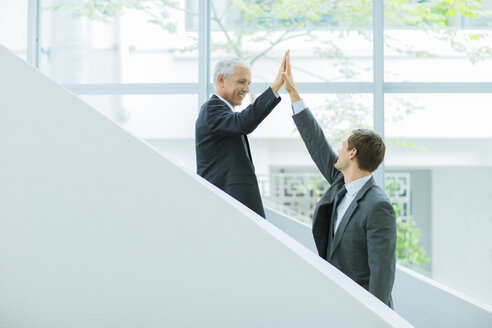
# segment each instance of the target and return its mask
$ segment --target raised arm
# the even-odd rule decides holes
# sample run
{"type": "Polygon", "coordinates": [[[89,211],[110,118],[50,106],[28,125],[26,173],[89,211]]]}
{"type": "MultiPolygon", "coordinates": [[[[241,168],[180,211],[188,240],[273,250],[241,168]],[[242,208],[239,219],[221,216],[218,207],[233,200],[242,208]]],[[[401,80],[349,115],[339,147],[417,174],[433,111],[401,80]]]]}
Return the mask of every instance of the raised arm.
{"type": "MultiPolygon", "coordinates": [[[[251,133],[266,117],[281,100],[277,93],[283,84],[283,73],[285,69],[287,55],[287,51],[284,56],[276,77],[269,88],[264,92],[249,106],[240,112],[234,112],[218,98],[212,98],[206,108],[206,118],[207,124],[212,134],[223,135],[242,135],[251,133]]],[[[236,67],[236,73],[229,80],[225,78],[224,74],[219,74],[217,78],[217,83],[221,93],[229,92],[233,87],[233,96],[229,95],[235,103],[228,99],[232,105],[239,105],[242,101],[242,97],[249,92],[250,77],[251,73],[249,68],[241,67],[236,67]],[[237,78],[233,77],[238,74],[237,78]]]]}
{"type": "Polygon", "coordinates": [[[302,139],[313,160],[326,180],[331,184],[342,173],[335,168],[334,165],[338,157],[326,139],[324,134],[321,128],[309,109],[310,108],[306,108],[299,113],[294,115],[293,118],[302,139]]]}
{"type": "Polygon", "coordinates": [[[272,89],[270,87],[258,97],[255,102],[240,112],[234,112],[222,101],[218,98],[211,99],[207,109],[207,124],[212,134],[223,135],[243,135],[248,134],[255,130],[258,125],[262,122],[280,101],[280,97],[277,98],[272,89]]]}
{"type": "MultiPolygon", "coordinates": [[[[337,160],[337,156],[328,142],[321,128],[309,109],[306,107],[301,109],[301,111],[293,116],[294,121],[307,148],[313,160],[322,174],[330,184],[342,173],[335,168],[334,165],[337,160]]],[[[284,86],[290,97],[293,105],[293,107],[303,103],[301,98],[295,86],[292,75],[290,63],[290,53],[288,50],[287,54],[286,65],[286,69],[283,75],[284,77],[284,86]]]]}

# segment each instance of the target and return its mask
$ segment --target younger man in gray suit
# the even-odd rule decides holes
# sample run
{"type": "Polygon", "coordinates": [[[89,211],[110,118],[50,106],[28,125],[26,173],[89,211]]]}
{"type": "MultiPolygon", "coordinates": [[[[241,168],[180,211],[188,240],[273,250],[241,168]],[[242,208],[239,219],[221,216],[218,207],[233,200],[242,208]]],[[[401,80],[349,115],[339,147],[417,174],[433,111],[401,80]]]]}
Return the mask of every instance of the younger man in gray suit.
{"type": "Polygon", "coordinates": [[[294,84],[290,67],[290,57],[288,53],[284,78],[284,85],[291,98],[294,114],[293,119],[312,158],[322,174],[331,185],[316,207],[313,218],[313,234],[319,255],[344,273],[387,305],[392,307],[391,293],[395,274],[396,220],[394,209],[382,189],[376,185],[372,174],[384,159],[385,145],[379,135],[369,130],[360,129],[354,130],[350,136],[344,140],[342,148],[338,150],[338,157],[332,149],[316,120],[299,95],[294,84]]]}
{"type": "Polygon", "coordinates": [[[202,106],[196,121],[195,132],[195,138],[197,169],[198,174],[242,203],[261,216],[265,216],[254,167],[247,137],[267,116],[280,101],[278,92],[283,84],[282,74],[285,70],[285,55],[280,68],[273,83],[251,105],[239,112],[234,112],[233,107],[241,105],[243,99],[249,91],[249,85],[251,81],[251,70],[248,64],[236,57],[225,58],[217,63],[214,73],[215,94],[202,106]]]}

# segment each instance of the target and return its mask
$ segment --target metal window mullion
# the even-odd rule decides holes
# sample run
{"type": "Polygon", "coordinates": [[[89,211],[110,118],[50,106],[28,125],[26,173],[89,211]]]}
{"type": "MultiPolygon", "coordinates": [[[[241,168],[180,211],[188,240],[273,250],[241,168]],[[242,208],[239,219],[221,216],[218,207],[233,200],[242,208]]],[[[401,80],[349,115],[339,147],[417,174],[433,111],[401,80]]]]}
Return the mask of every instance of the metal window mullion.
{"type": "MultiPolygon", "coordinates": [[[[132,94],[150,94],[148,95],[165,93],[176,94],[185,94],[206,92],[200,96],[206,101],[211,90],[213,90],[213,84],[209,82],[209,88],[205,92],[203,87],[207,83],[126,83],[102,84],[94,83],[89,84],[64,84],[63,86],[75,94],[111,95],[132,94]]],[[[373,93],[373,83],[369,82],[355,83],[348,82],[334,83],[301,83],[296,84],[299,91],[308,94],[324,93],[322,94],[337,93],[373,93]]],[[[253,83],[250,89],[252,93],[262,93],[269,85],[269,83],[253,83]]]]}
{"type": "Polygon", "coordinates": [[[27,61],[32,65],[37,68],[39,68],[39,56],[40,52],[39,41],[39,34],[40,26],[39,22],[40,16],[40,0],[28,0],[28,5],[27,40],[27,61]]]}
{"type": "Polygon", "coordinates": [[[199,68],[199,73],[198,82],[199,86],[198,95],[198,101],[199,105],[203,104],[208,98],[210,92],[209,88],[210,70],[210,0],[206,0],[204,1],[199,1],[199,8],[198,12],[199,18],[198,38],[199,56],[198,62],[199,68]]]}
{"type": "Polygon", "coordinates": [[[393,82],[384,84],[384,93],[429,93],[433,94],[444,93],[492,93],[492,82],[393,82]]]}
{"type": "MultiPolygon", "coordinates": [[[[374,131],[380,135],[384,139],[384,13],[383,0],[373,0],[373,61],[374,85],[373,102],[374,106],[373,121],[373,125],[374,131]]],[[[374,174],[375,179],[377,184],[384,189],[384,163],[382,163],[379,168],[374,174]]]]}
{"type": "MultiPolygon", "coordinates": [[[[133,94],[148,95],[168,93],[169,94],[199,94],[202,85],[194,82],[188,83],[137,83],[105,84],[64,84],[63,86],[69,90],[77,94],[110,95],[133,94]]],[[[465,94],[492,93],[492,82],[427,82],[423,83],[419,82],[393,82],[391,83],[384,83],[383,88],[384,94],[390,93],[405,94],[465,94]]],[[[374,83],[368,82],[347,82],[333,83],[301,82],[296,84],[298,90],[304,94],[324,94],[347,93],[373,93],[375,88],[374,83]]],[[[252,93],[262,93],[269,85],[268,83],[253,83],[250,89],[252,93]]],[[[208,93],[213,88],[213,84],[209,83],[208,93]]]]}
{"type": "MultiPolygon", "coordinates": [[[[352,93],[373,93],[374,86],[372,82],[297,82],[296,85],[297,90],[301,93],[306,94],[320,93],[325,94],[352,93]]],[[[269,87],[270,83],[252,83],[250,88],[250,92],[255,93],[262,93],[265,89],[269,87]]]]}
{"type": "Polygon", "coordinates": [[[128,94],[135,95],[151,95],[174,94],[199,94],[199,85],[196,83],[170,83],[132,84],[63,84],[64,87],[75,94],[80,95],[124,95],[128,94]]]}

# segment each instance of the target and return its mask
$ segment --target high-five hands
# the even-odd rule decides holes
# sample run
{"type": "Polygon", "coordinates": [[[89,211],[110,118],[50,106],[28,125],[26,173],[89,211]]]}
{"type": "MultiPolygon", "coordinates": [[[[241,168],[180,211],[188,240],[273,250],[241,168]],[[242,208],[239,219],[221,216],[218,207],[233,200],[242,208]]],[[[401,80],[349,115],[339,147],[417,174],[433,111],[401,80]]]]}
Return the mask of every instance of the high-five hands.
{"type": "Polygon", "coordinates": [[[289,51],[287,51],[284,56],[280,67],[276,77],[274,81],[271,85],[272,90],[277,94],[284,83],[284,79],[283,74],[286,70],[286,64],[287,58],[289,51]]]}
{"type": "Polygon", "coordinates": [[[296,89],[293,78],[291,69],[290,60],[290,51],[289,49],[286,53],[284,58],[285,62],[285,69],[283,73],[282,73],[284,84],[284,86],[289,95],[291,99],[291,102],[294,103],[300,100],[302,100],[301,99],[297,90],[296,89]]]}
{"type": "Polygon", "coordinates": [[[292,74],[290,60],[290,50],[287,50],[284,56],[280,67],[276,77],[274,81],[271,85],[272,90],[276,93],[278,93],[283,84],[291,99],[291,102],[294,103],[301,99],[297,90],[295,86],[292,74]]]}

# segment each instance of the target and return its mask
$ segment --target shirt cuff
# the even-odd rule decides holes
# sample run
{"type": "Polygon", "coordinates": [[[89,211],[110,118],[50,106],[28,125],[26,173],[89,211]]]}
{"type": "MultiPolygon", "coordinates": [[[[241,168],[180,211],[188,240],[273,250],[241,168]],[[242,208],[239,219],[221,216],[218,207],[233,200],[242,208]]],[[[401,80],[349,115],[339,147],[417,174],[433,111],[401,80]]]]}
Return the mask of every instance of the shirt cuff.
{"type": "Polygon", "coordinates": [[[294,115],[295,115],[301,112],[305,109],[307,108],[303,99],[300,100],[292,104],[292,107],[294,115]]]}
{"type": "Polygon", "coordinates": [[[272,91],[276,97],[277,98],[281,97],[280,96],[279,94],[272,89],[272,91]]]}

